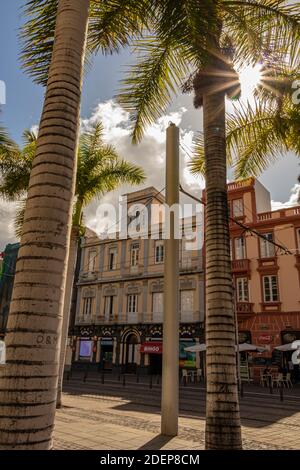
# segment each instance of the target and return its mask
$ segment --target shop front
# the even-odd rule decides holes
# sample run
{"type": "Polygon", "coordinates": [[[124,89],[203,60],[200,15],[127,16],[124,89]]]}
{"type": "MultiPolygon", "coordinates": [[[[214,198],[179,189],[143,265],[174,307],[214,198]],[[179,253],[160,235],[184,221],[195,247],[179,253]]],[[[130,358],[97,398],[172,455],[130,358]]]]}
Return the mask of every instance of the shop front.
{"type": "Polygon", "coordinates": [[[148,354],[148,361],[149,373],[152,375],[160,375],[162,372],[162,341],[157,342],[151,341],[146,342],[141,344],[140,352],[143,354],[148,354]]]}
{"type": "Polygon", "coordinates": [[[111,338],[102,338],[100,342],[100,358],[99,367],[101,370],[110,371],[113,369],[113,339],[111,338]]]}

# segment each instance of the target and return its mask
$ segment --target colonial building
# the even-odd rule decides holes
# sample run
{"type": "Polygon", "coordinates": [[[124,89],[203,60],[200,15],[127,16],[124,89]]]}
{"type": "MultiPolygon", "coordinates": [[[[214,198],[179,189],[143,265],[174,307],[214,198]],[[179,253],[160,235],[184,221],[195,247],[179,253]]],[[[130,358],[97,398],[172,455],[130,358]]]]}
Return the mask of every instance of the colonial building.
{"type": "MultiPolygon", "coordinates": [[[[73,362],[78,365],[89,362],[97,368],[112,369],[119,369],[129,372],[138,369],[142,372],[149,368],[153,373],[160,373],[162,360],[162,338],[164,275],[164,243],[162,236],[164,229],[162,207],[164,199],[153,187],[127,195],[128,216],[127,223],[135,222],[137,230],[145,223],[145,216],[155,234],[142,232],[140,237],[121,237],[118,233],[114,239],[101,239],[95,236],[84,238],[82,245],[81,267],[78,284],[78,297],[75,323],[69,345],[73,348],[73,362]],[[141,207],[143,203],[147,209],[146,216],[141,207]]],[[[185,235],[180,242],[180,353],[179,361],[183,367],[196,366],[195,354],[189,354],[184,351],[185,346],[204,340],[204,286],[203,257],[200,249],[187,250],[185,235]]],[[[195,225],[195,217],[185,224],[185,231],[195,225]]]]}
{"type": "Polygon", "coordinates": [[[238,322],[241,341],[247,340],[267,348],[267,352],[261,356],[273,358],[273,363],[277,361],[275,346],[291,342],[300,337],[300,206],[272,211],[270,193],[256,180],[251,178],[246,180],[228,184],[228,194],[232,218],[263,235],[264,239],[245,229],[233,222],[230,223],[232,266],[236,295],[236,305],[238,322]]]}

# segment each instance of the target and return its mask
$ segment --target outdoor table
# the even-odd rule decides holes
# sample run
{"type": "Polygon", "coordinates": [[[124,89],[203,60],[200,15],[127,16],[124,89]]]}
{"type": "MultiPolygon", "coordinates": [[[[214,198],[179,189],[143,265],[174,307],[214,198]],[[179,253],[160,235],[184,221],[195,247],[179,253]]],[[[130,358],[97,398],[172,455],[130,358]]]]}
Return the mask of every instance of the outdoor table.
{"type": "Polygon", "coordinates": [[[190,370],[189,372],[188,370],[188,375],[191,379],[192,382],[195,382],[195,378],[197,374],[197,371],[195,370],[190,370]]]}

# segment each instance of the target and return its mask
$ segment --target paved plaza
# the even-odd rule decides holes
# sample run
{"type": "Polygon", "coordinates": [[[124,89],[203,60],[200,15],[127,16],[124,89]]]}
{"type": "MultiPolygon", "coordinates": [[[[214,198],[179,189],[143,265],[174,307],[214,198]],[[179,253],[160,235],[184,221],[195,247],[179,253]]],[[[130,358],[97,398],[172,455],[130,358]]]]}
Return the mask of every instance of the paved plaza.
{"type": "MultiPolygon", "coordinates": [[[[120,382],[108,381],[104,384],[97,378],[84,382],[80,379],[66,382],[63,398],[64,407],[57,411],[54,444],[54,448],[58,450],[198,450],[204,449],[205,409],[205,395],[203,385],[191,385],[180,388],[180,405],[179,436],[174,438],[167,438],[160,435],[160,384],[154,384],[127,382],[125,386],[120,382]]],[[[241,400],[241,411],[244,449],[265,450],[273,449],[291,450],[300,449],[300,389],[284,390],[284,401],[280,401],[279,392],[275,390],[271,395],[268,390],[248,385],[245,389],[244,396],[241,400]]]]}

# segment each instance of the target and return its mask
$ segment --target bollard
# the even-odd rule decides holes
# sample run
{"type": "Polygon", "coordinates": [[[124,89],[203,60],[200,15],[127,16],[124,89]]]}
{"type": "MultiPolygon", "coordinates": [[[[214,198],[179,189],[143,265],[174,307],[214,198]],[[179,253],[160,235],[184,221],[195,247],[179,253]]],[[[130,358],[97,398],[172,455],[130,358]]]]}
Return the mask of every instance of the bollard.
{"type": "Polygon", "coordinates": [[[149,388],[152,389],[152,375],[150,375],[149,388]]]}
{"type": "Polygon", "coordinates": [[[101,383],[104,384],[104,371],[102,372],[101,383]]]}
{"type": "Polygon", "coordinates": [[[283,387],[281,384],[280,391],[280,400],[282,403],[284,399],[283,394],[283,387]]]}
{"type": "Polygon", "coordinates": [[[241,382],[240,393],[242,399],[244,396],[244,391],[243,382],[241,382]]]}
{"type": "Polygon", "coordinates": [[[123,386],[127,385],[126,384],[125,378],[125,374],[123,374],[123,386]]]}
{"type": "Polygon", "coordinates": [[[136,376],[136,383],[139,383],[139,373],[137,373],[136,376]]]}
{"type": "Polygon", "coordinates": [[[161,384],[160,383],[160,377],[158,374],[157,379],[157,385],[161,384]]]}

